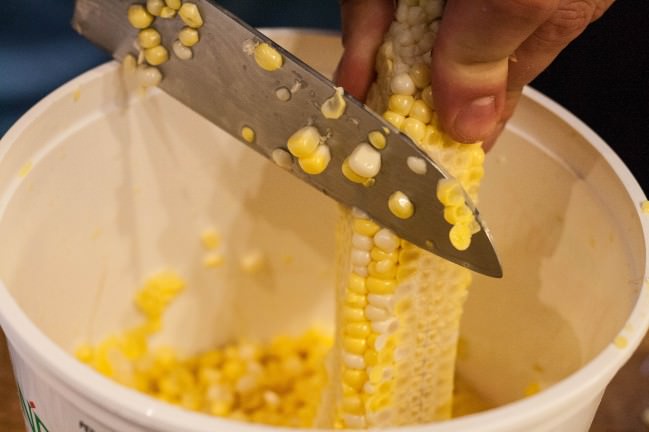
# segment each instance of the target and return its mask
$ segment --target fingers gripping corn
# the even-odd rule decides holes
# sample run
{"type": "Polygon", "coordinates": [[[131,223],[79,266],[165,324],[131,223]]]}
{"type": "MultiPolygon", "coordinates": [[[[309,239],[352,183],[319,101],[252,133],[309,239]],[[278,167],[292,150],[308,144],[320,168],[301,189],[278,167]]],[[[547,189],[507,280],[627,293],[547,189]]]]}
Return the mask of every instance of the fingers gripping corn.
{"type": "MultiPolygon", "coordinates": [[[[460,317],[471,276],[469,271],[418,248],[376,224],[360,211],[345,212],[338,235],[340,247],[337,328],[332,374],[318,421],[319,425],[349,428],[384,427],[429,422],[451,417],[454,371],[460,317]]],[[[438,197],[447,209],[444,216],[451,226],[449,238],[459,250],[468,247],[475,225],[472,212],[465,206],[461,185],[475,201],[482,173],[483,151],[479,143],[468,145],[455,142],[438,130],[429,77],[430,53],[443,6],[442,0],[399,0],[396,15],[377,56],[377,79],[371,88],[367,104],[384,114],[384,118],[409,136],[434,159],[444,165],[456,179],[439,183],[438,197]]],[[[409,217],[412,205],[405,195],[396,192],[389,205],[397,217],[409,217]]],[[[350,180],[362,182],[365,177],[356,173],[345,173],[350,180]]],[[[413,171],[422,170],[415,160],[409,162],[413,171]]]]}

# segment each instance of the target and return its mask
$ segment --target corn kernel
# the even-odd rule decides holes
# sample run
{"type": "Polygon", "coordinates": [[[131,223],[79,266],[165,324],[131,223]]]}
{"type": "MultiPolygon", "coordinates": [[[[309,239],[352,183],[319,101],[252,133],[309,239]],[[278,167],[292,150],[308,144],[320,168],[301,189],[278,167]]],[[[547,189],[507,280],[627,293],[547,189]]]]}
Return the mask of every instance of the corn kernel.
{"type": "Polygon", "coordinates": [[[197,29],[190,27],[186,26],[181,29],[178,34],[178,39],[183,45],[187,47],[191,47],[195,45],[199,40],[199,33],[197,29]]]}
{"type": "Polygon", "coordinates": [[[159,16],[164,19],[168,19],[172,18],[176,15],[177,11],[178,10],[169,7],[167,6],[163,6],[161,10],[159,16]]]}
{"type": "Polygon", "coordinates": [[[341,167],[342,172],[345,177],[352,182],[357,183],[363,184],[367,182],[368,178],[359,175],[350,168],[348,159],[345,159],[341,167]]]}
{"type": "Polygon", "coordinates": [[[146,4],[146,8],[149,13],[154,16],[159,16],[163,7],[165,6],[164,0],[147,0],[146,4]]]}
{"type": "Polygon", "coordinates": [[[392,194],[389,198],[388,203],[388,207],[392,214],[401,219],[407,219],[411,217],[414,213],[414,207],[412,203],[409,199],[403,192],[397,191],[392,194]]]}
{"type": "Polygon", "coordinates": [[[166,6],[176,10],[180,9],[182,3],[181,0],[165,0],[166,6]]]}
{"type": "Polygon", "coordinates": [[[389,110],[402,116],[408,116],[415,101],[413,97],[414,96],[398,94],[394,94],[389,98],[388,107],[389,110]]]}
{"type": "Polygon", "coordinates": [[[430,123],[432,119],[432,111],[424,101],[419,99],[414,102],[410,112],[409,116],[422,122],[426,125],[430,123]]]}
{"type": "Polygon", "coordinates": [[[288,138],[287,145],[288,149],[292,155],[300,158],[304,158],[310,156],[315,153],[321,142],[321,137],[318,129],[313,126],[305,126],[294,133],[288,138]]]}
{"type": "Polygon", "coordinates": [[[283,63],[283,56],[276,49],[272,47],[268,44],[264,42],[256,46],[254,50],[254,57],[257,64],[263,69],[267,71],[273,71],[278,69],[282,67],[283,63]]]}
{"type": "Polygon", "coordinates": [[[465,224],[458,224],[453,226],[449,232],[449,238],[452,245],[457,249],[461,251],[466,249],[470,246],[471,240],[471,230],[469,226],[465,224]]]}
{"type": "Polygon", "coordinates": [[[367,380],[367,375],[365,371],[354,369],[345,369],[343,372],[343,382],[358,391],[362,389],[363,385],[367,380]]]}
{"type": "Polygon", "coordinates": [[[367,219],[362,219],[358,218],[353,221],[353,231],[362,235],[369,236],[373,236],[380,230],[380,226],[371,220],[367,219]]]}
{"type": "Polygon", "coordinates": [[[161,44],[161,40],[160,33],[153,28],[145,28],[138,33],[138,43],[141,48],[145,49],[154,47],[161,44]]]}
{"type": "Polygon", "coordinates": [[[355,148],[347,159],[350,169],[357,175],[361,177],[368,178],[374,177],[379,173],[381,166],[381,154],[373,147],[366,143],[361,143],[355,147],[355,148]]]}
{"type": "Polygon", "coordinates": [[[362,321],[360,322],[354,322],[346,324],[344,328],[344,333],[349,336],[360,339],[365,339],[370,333],[370,324],[366,321],[362,321]]]}
{"type": "Polygon", "coordinates": [[[422,89],[430,84],[430,66],[424,63],[417,63],[410,68],[409,74],[417,88],[422,89]]]}
{"type": "Polygon", "coordinates": [[[162,45],[158,45],[151,48],[144,49],[144,55],[147,63],[153,66],[156,66],[166,62],[168,59],[168,52],[166,48],[162,45]]]}
{"type": "Polygon", "coordinates": [[[421,121],[413,117],[407,117],[401,125],[401,130],[412,139],[417,143],[421,143],[425,135],[426,131],[426,125],[421,121]]]}
{"type": "Polygon", "coordinates": [[[298,159],[298,163],[303,171],[308,174],[315,175],[322,173],[327,167],[331,159],[329,146],[321,143],[312,154],[298,159]]]}
{"type": "Polygon", "coordinates": [[[400,129],[406,117],[398,113],[389,110],[384,112],[383,117],[388,123],[392,124],[395,128],[400,129]]]}
{"type": "Polygon", "coordinates": [[[365,320],[364,310],[360,308],[355,308],[348,306],[343,306],[343,316],[346,321],[353,322],[361,322],[365,320]]]}
{"type": "Polygon", "coordinates": [[[200,28],[203,24],[203,20],[201,16],[200,12],[197,6],[193,3],[185,2],[179,7],[178,14],[184,23],[188,26],[192,28],[200,28]]]}
{"type": "Polygon", "coordinates": [[[351,273],[349,277],[349,291],[356,294],[366,294],[365,282],[365,278],[353,273],[351,273]]]}
{"type": "Polygon", "coordinates": [[[182,44],[180,40],[175,40],[172,45],[172,50],[176,57],[181,60],[189,60],[193,57],[193,53],[192,49],[182,44]]]}
{"type": "Polygon", "coordinates": [[[367,343],[366,339],[357,338],[349,337],[343,337],[343,348],[348,352],[359,355],[363,355],[367,347],[367,343]]]}
{"type": "Polygon", "coordinates": [[[130,24],[134,27],[138,29],[144,29],[150,26],[153,21],[154,17],[147,10],[143,5],[135,4],[128,7],[128,20],[130,24]]]}
{"type": "Polygon", "coordinates": [[[373,276],[369,276],[366,281],[366,286],[369,293],[376,294],[393,294],[396,288],[396,284],[394,280],[380,279],[373,276]]]}

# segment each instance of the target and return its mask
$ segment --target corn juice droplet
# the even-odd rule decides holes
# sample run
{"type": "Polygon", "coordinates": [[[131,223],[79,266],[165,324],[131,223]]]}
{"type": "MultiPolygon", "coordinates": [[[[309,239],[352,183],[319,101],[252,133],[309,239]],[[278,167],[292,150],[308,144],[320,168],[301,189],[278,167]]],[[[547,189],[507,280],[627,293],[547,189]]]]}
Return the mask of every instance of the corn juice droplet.
{"type": "Polygon", "coordinates": [[[407,159],[407,165],[412,172],[419,175],[425,175],[427,171],[427,166],[426,161],[422,158],[414,156],[409,156],[407,159]]]}
{"type": "Polygon", "coordinates": [[[321,112],[325,118],[330,119],[337,119],[341,117],[345,111],[346,107],[346,103],[343,97],[344,91],[342,87],[336,87],[334,95],[328,99],[322,104],[321,108],[321,112]]]}
{"type": "Polygon", "coordinates": [[[247,126],[243,126],[241,130],[241,137],[247,142],[252,144],[255,139],[255,135],[256,137],[255,131],[251,128],[247,126]]]}

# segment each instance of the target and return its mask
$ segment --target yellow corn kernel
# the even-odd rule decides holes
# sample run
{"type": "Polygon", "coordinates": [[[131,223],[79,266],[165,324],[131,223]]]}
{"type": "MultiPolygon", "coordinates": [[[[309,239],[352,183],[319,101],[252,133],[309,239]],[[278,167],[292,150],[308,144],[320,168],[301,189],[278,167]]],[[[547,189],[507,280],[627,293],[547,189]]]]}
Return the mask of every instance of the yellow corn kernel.
{"type": "Polygon", "coordinates": [[[349,293],[346,297],[345,302],[352,307],[358,308],[362,308],[366,306],[367,302],[366,298],[364,295],[360,295],[352,293],[349,293]]]}
{"type": "Polygon", "coordinates": [[[353,222],[353,231],[359,234],[367,236],[373,236],[380,230],[380,226],[371,220],[367,219],[356,218],[353,222]]]}
{"type": "Polygon", "coordinates": [[[370,179],[359,175],[350,168],[348,159],[345,159],[341,167],[342,172],[345,177],[349,180],[355,183],[364,184],[370,179]]]}
{"type": "Polygon", "coordinates": [[[386,138],[384,134],[380,131],[372,131],[368,133],[368,140],[371,145],[377,149],[380,150],[384,149],[386,145],[386,138]]]}
{"type": "Polygon", "coordinates": [[[365,278],[354,273],[351,273],[349,277],[349,291],[353,293],[360,294],[366,294],[365,282],[365,278]]]}
{"type": "Polygon", "coordinates": [[[243,126],[241,130],[241,136],[246,142],[251,143],[255,140],[255,131],[251,128],[247,126],[243,126]]]}
{"type": "Polygon", "coordinates": [[[466,224],[456,224],[450,229],[449,234],[449,238],[451,243],[456,249],[461,250],[466,250],[470,246],[472,233],[470,227],[466,224]]]}
{"type": "Polygon", "coordinates": [[[361,322],[365,320],[364,310],[359,308],[354,308],[346,305],[343,309],[343,316],[346,321],[353,322],[361,322]]]}
{"type": "Polygon", "coordinates": [[[343,97],[344,92],[342,87],[336,87],[334,95],[328,99],[323,103],[321,107],[321,111],[324,117],[328,119],[336,119],[340,118],[343,114],[346,108],[346,103],[343,97]]]}
{"type": "Polygon", "coordinates": [[[159,16],[164,19],[168,19],[172,18],[176,15],[177,11],[178,10],[169,7],[167,6],[163,6],[161,10],[159,16]]]}
{"type": "Polygon", "coordinates": [[[450,224],[454,225],[459,223],[469,225],[474,219],[473,212],[465,204],[460,206],[449,206],[445,207],[444,212],[444,219],[450,224]]]}
{"type": "Polygon", "coordinates": [[[383,114],[383,118],[389,123],[393,125],[395,128],[400,129],[406,117],[402,115],[396,112],[395,112],[388,110],[383,114]]]}
{"type": "Polygon", "coordinates": [[[153,21],[154,17],[147,10],[143,5],[135,4],[128,7],[128,20],[130,24],[134,27],[138,29],[144,29],[150,26],[153,21]]]}
{"type": "Polygon", "coordinates": [[[439,179],[437,187],[437,197],[441,203],[447,206],[453,206],[464,205],[465,199],[461,184],[456,179],[448,178],[446,179],[439,179]]]}
{"type": "Polygon", "coordinates": [[[395,292],[396,284],[394,280],[385,279],[381,279],[373,276],[367,278],[366,282],[366,286],[369,293],[376,294],[392,294],[395,292]]]}
{"type": "Polygon", "coordinates": [[[392,194],[389,198],[388,203],[389,210],[397,217],[401,219],[407,219],[411,217],[414,213],[414,206],[410,200],[403,192],[397,191],[392,194]]]}
{"type": "Polygon", "coordinates": [[[283,56],[276,49],[272,47],[267,43],[264,42],[257,45],[254,50],[254,57],[257,64],[263,69],[267,71],[273,71],[278,69],[282,67],[283,63],[283,56]]]}
{"type": "Polygon", "coordinates": [[[364,413],[364,404],[362,398],[358,395],[349,395],[343,397],[342,406],[343,410],[348,413],[360,415],[364,413]]]}
{"type": "Polygon", "coordinates": [[[367,380],[367,375],[365,371],[353,369],[345,369],[343,372],[343,382],[356,390],[361,390],[364,384],[367,380]]]}
{"type": "Polygon", "coordinates": [[[409,74],[417,88],[423,89],[430,84],[430,66],[424,63],[417,63],[410,68],[409,74]]]}
{"type": "Polygon", "coordinates": [[[423,100],[419,99],[414,102],[412,108],[411,108],[409,116],[420,121],[424,123],[424,125],[428,125],[431,121],[433,112],[423,100]]]}
{"type": "Polygon", "coordinates": [[[161,39],[159,32],[153,28],[145,28],[138,33],[138,43],[141,48],[145,49],[154,47],[160,45],[161,39]]]}
{"type": "Polygon", "coordinates": [[[395,250],[389,253],[382,249],[376,247],[371,250],[371,256],[372,260],[376,261],[389,260],[395,262],[399,259],[399,251],[395,250]]]}
{"type": "Polygon", "coordinates": [[[163,7],[165,6],[164,0],[147,0],[146,4],[146,8],[149,13],[154,16],[159,16],[163,7]]]}
{"type": "Polygon", "coordinates": [[[329,146],[324,144],[320,144],[313,153],[308,156],[304,157],[298,159],[298,163],[304,172],[308,174],[315,175],[322,173],[327,167],[331,159],[329,146]]]}
{"type": "Polygon", "coordinates": [[[287,146],[290,153],[294,156],[300,158],[304,158],[313,155],[321,142],[321,137],[318,129],[313,126],[306,126],[293,133],[287,142],[287,146]]]}
{"type": "Polygon", "coordinates": [[[360,322],[355,322],[349,323],[345,325],[344,330],[345,334],[354,338],[365,339],[371,333],[370,324],[366,321],[362,321],[360,322]]]}
{"type": "Polygon", "coordinates": [[[176,10],[180,9],[182,3],[181,0],[165,0],[166,6],[176,10]]]}
{"type": "Polygon", "coordinates": [[[178,14],[184,23],[188,26],[192,28],[200,28],[203,24],[203,20],[199,10],[196,4],[187,2],[185,2],[179,7],[178,14]]]}
{"type": "Polygon", "coordinates": [[[363,355],[367,347],[367,343],[366,339],[350,337],[346,336],[343,339],[343,348],[348,352],[359,355],[363,355]]]}
{"type": "Polygon", "coordinates": [[[408,116],[410,112],[414,102],[414,97],[407,95],[395,94],[390,96],[388,104],[388,109],[392,112],[396,113],[402,116],[408,116]]]}
{"type": "Polygon", "coordinates": [[[422,142],[426,132],[426,125],[421,121],[417,119],[412,117],[407,117],[401,125],[401,130],[413,140],[418,143],[422,142]]]}
{"type": "Polygon", "coordinates": [[[199,33],[197,29],[190,27],[186,26],[181,29],[178,34],[178,39],[183,45],[187,47],[191,47],[195,45],[199,40],[199,33]]]}
{"type": "Polygon", "coordinates": [[[156,66],[166,62],[169,58],[167,49],[162,45],[158,45],[151,48],[144,49],[144,55],[147,63],[153,66],[156,66]]]}

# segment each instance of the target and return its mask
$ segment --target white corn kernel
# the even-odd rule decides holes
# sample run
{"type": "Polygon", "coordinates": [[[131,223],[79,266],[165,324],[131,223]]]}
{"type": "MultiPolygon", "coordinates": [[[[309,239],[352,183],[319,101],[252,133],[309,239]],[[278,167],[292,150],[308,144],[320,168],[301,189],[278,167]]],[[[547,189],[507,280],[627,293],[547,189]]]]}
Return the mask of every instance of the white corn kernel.
{"type": "Polygon", "coordinates": [[[138,67],[137,74],[138,84],[143,87],[150,87],[157,86],[161,81],[162,75],[158,68],[146,66],[138,67]]]}
{"type": "Polygon", "coordinates": [[[390,230],[386,228],[383,228],[376,233],[373,239],[376,246],[388,253],[392,252],[398,248],[400,243],[400,239],[390,230]]]}
{"type": "Polygon", "coordinates": [[[280,148],[276,148],[278,149],[274,149],[271,155],[272,160],[280,167],[284,169],[290,170],[292,168],[293,158],[289,152],[280,148]]]}
{"type": "Polygon", "coordinates": [[[407,73],[403,73],[394,76],[391,82],[391,89],[393,93],[401,95],[412,95],[416,92],[416,87],[411,77],[407,73]]]}
{"type": "Polygon", "coordinates": [[[379,173],[381,166],[381,156],[379,152],[370,145],[366,143],[361,143],[356,147],[348,158],[349,166],[353,172],[360,176],[370,178],[375,176],[379,173]]]}
{"type": "Polygon", "coordinates": [[[182,60],[188,60],[192,58],[193,54],[192,49],[182,44],[180,40],[175,40],[172,46],[172,49],[176,57],[182,60]]]}
{"type": "Polygon", "coordinates": [[[425,175],[427,171],[427,165],[426,161],[422,158],[414,156],[409,156],[406,161],[409,169],[416,174],[421,175],[425,175]]]}

